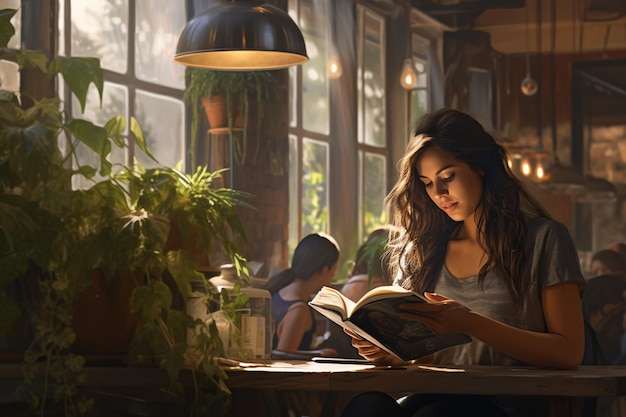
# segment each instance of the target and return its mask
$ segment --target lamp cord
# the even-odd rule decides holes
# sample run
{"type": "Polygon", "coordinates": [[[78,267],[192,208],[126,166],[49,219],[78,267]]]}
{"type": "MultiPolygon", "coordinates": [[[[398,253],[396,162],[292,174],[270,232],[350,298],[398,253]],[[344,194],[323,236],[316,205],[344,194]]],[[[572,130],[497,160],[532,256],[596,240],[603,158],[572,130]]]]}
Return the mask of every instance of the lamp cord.
{"type": "Polygon", "coordinates": [[[555,58],[556,40],[556,12],[557,14],[556,0],[551,0],[550,6],[551,22],[550,30],[551,42],[550,58],[551,80],[552,103],[551,122],[551,129],[553,144],[553,149],[555,158],[558,158],[557,153],[557,132],[556,107],[557,103],[556,96],[556,62],[555,58]]]}
{"type": "Polygon", "coordinates": [[[409,40],[408,41],[406,49],[406,58],[411,60],[412,62],[412,41],[411,18],[411,5],[410,0],[406,0],[405,4],[407,19],[407,28],[409,40]]]}
{"type": "Polygon", "coordinates": [[[530,53],[529,49],[530,41],[530,17],[529,8],[527,5],[526,10],[526,68],[527,76],[531,75],[530,74],[530,53]]]}

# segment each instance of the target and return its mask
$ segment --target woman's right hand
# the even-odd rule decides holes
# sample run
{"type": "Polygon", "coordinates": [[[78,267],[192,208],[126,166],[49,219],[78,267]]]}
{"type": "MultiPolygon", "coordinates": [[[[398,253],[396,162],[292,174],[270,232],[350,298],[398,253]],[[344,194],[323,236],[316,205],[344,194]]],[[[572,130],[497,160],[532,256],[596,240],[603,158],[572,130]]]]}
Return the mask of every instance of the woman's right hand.
{"type": "Polygon", "coordinates": [[[352,337],[352,346],[356,348],[361,356],[377,365],[394,366],[400,366],[405,365],[408,363],[389,353],[368,341],[359,337],[359,336],[344,328],[345,333],[352,337]]]}

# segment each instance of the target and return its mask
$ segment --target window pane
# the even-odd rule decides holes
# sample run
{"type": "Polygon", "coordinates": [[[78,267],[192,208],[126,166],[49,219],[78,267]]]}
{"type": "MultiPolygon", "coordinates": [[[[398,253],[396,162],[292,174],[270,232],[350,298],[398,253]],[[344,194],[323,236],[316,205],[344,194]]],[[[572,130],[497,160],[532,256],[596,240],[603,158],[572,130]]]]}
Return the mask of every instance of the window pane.
{"type": "Polygon", "coordinates": [[[382,224],[386,223],[386,213],[384,209],[384,201],[386,194],[386,161],[384,157],[380,155],[364,152],[362,167],[362,204],[363,236],[367,235],[376,227],[382,224]]]}
{"type": "MultiPolygon", "coordinates": [[[[160,164],[173,167],[183,159],[184,137],[184,106],[182,101],[153,93],[137,90],[136,99],[136,117],[143,131],[144,136],[152,153],[160,164]]],[[[139,150],[136,154],[137,159],[144,167],[153,167],[155,163],[139,150]]]]}
{"type": "Polygon", "coordinates": [[[361,9],[364,13],[360,22],[360,34],[362,45],[359,49],[359,78],[357,87],[359,96],[359,142],[374,146],[385,147],[385,96],[383,48],[383,20],[365,9],[361,9]]]}
{"type": "MultiPolygon", "coordinates": [[[[72,117],[77,118],[86,119],[99,126],[104,126],[106,122],[116,115],[127,117],[128,111],[128,96],[127,88],[122,85],[104,82],[102,105],[100,105],[99,95],[96,88],[91,84],[88,91],[85,112],[81,114],[80,105],[75,96],[72,96],[72,117]]],[[[88,164],[99,169],[99,157],[87,147],[81,144],[77,146],[76,151],[77,156],[81,164],[88,164]]],[[[108,160],[114,164],[126,164],[128,160],[127,150],[113,145],[108,160]]],[[[92,183],[80,176],[74,176],[72,182],[74,188],[88,188],[92,183]]],[[[101,176],[97,175],[94,180],[100,180],[101,176]]],[[[124,133],[127,134],[128,127],[124,133]]],[[[66,147],[62,147],[66,151],[66,147]]]]}
{"type": "Polygon", "coordinates": [[[0,60],[0,87],[4,90],[11,91],[19,94],[19,87],[20,79],[19,66],[15,63],[10,61],[0,60]]]}
{"type": "Polygon", "coordinates": [[[0,5],[0,9],[8,8],[17,10],[16,14],[11,18],[11,22],[15,29],[15,33],[13,37],[8,41],[8,47],[19,49],[21,42],[21,0],[3,0],[0,5]]]}
{"type": "Polygon", "coordinates": [[[100,58],[102,68],[121,73],[127,73],[128,27],[128,0],[118,0],[114,2],[103,0],[75,1],[71,5],[72,22],[71,41],[71,56],[87,56],[100,58]]]}
{"type": "Polygon", "coordinates": [[[126,86],[105,81],[104,85],[102,103],[101,105],[98,92],[96,88],[93,84],[89,85],[86,104],[84,113],[81,113],[80,105],[75,96],[72,96],[72,117],[78,117],[86,119],[97,125],[102,126],[111,118],[118,115],[128,118],[128,90],[126,86]]]}
{"type": "Polygon", "coordinates": [[[298,123],[297,102],[297,94],[298,88],[296,67],[293,66],[289,68],[289,99],[289,127],[296,127],[298,123]]]}
{"type": "Polygon", "coordinates": [[[304,138],[303,145],[302,188],[302,236],[310,233],[319,232],[328,232],[329,219],[328,216],[328,145],[325,143],[304,138]]]}
{"type": "MultiPolygon", "coordinates": [[[[421,89],[411,90],[411,129],[415,124],[416,122],[420,120],[423,115],[428,112],[427,90],[421,89]]],[[[411,136],[414,132],[410,132],[411,136]]]]}
{"type": "Polygon", "coordinates": [[[289,135],[289,253],[293,253],[299,241],[299,233],[300,229],[299,224],[299,192],[300,177],[298,171],[298,143],[296,135],[289,135]]]}
{"type": "Polygon", "coordinates": [[[136,4],[135,60],[135,71],[138,78],[159,84],[176,88],[184,88],[184,66],[173,61],[179,34],[183,30],[186,20],[184,2],[165,0],[152,0],[148,2],[139,0],[136,4]]]}
{"type": "Polygon", "coordinates": [[[329,29],[328,0],[300,0],[300,27],[303,33],[310,60],[302,65],[302,102],[303,106],[302,125],[304,129],[323,134],[329,134],[329,86],[327,74],[327,61],[328,55],[329,29]]]}

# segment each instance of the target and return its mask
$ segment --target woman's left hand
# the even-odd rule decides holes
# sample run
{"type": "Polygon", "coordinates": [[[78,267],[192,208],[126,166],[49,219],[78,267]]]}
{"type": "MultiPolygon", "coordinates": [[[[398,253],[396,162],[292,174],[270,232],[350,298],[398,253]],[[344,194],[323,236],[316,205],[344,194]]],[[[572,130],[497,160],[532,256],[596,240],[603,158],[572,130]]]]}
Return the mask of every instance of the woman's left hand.
{"type": "Polygon", "coordinates": [[[402,312],[400,316],[405,319],[420,321],[438,335],[444,335],[458,333],[468,333],[471,316],[471,310],[459,303],[442,295],[427,292],[423,295],[431,302],[427,303],[406,303],[399,306],[402,312]]]}

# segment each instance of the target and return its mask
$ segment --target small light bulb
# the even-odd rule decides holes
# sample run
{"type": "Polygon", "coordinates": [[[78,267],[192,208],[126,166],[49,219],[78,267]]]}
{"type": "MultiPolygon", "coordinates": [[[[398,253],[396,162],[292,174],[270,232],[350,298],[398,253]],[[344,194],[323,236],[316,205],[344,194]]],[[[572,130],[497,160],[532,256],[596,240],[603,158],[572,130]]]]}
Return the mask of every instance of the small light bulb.
{"type": "Polygon", "coordinates": [[[544,168],[542,163],[540,162],[537,163],[536,171],[535,171],[537,179],[542,180],[545,174],[544,168]]]}
{"type": "Polygon", "coordinates": [[[529,176],[531,172],[531,170],[530,163],[528,162],[529,161],[525,159],[522,161],[521,170],[523,175],[525,176],[529,176]]]}
{"type": "Polygon", "coordinates": [[[343,71],[341,63],[337,54],[333,52],[331,56],[328,61],[328,76],[335,79],[340,77],[341,76],[343,71]]]}
{"type": "Polygon", "coordinates": [[[417,75],[413,66],[413,62],[411,58],[406,58],[403,66],[400,78],[400,83],[404,89],[408,90],[412,90],[416,88],[418,84],[417,83],[417,75]]]}

